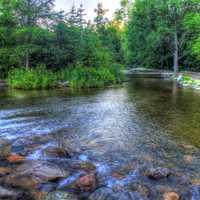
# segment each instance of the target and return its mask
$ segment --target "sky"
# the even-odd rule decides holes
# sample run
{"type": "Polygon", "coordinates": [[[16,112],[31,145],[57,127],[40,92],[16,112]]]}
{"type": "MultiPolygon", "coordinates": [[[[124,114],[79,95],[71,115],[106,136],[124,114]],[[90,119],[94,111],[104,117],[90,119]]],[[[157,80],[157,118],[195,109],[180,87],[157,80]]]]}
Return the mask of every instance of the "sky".
{"type": "Polygon", "coordinates": [[[61,11],[59,10],[63,10],[68,11],[74,3],[77,6],[81,4],[79,3],[82,3],[86,11],[85,11],[87,14],[87,18],[89,19],[93,19],[95,15],[94,10],[97,6],[98,2],[102,2],[105,8],[109,9],[109,13],[108,11],[107,16],[110,20],[111,19],[114,12],[118,7],[119,9],[119,4],[120,0],[56,0],[55,2],[56,10],[61,11]]]}

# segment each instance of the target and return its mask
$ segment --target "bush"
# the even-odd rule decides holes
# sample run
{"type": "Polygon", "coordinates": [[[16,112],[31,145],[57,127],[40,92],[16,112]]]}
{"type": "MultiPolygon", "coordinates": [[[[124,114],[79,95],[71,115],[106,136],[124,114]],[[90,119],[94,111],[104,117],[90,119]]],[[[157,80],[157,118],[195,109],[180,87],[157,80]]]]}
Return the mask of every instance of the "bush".
{"type": "Polygon", "coordinates": [[[21,89],[43,89],[47,88],[54,87],[56,83],[56,75],[52,72],[47,70],[45,67],[41,66],[33,69],[15,69],[10,71],[8,75],[8,82],[11,87],[21,89]]]}
{"type": "Polygon", "coordinates": [[[50,88],[56,86],[56,81],[66,81],[69,83],[69,87],[74,88],[82,88],[101,87],[122,82],[123,76],[120,70],[122,69],[121,65],[116,64],[109,67],[100,67],[96,68],[92,67],[85,67],[78,65],[75,67],[70,67],[56,73],[48,70],[44,67],[39,67],[32,69],[15,69],[10,71],[8,77],[8,82],[11,87],[21,89],[41,89],[50,88]]]}
{"type": "Polygon", "coordinates": [[[121,72],[120,71],[121,68],[119,68],[113,65],[113,66],[109,68],[107,67],[91,68],[89,67],[82,67],[80,66],[68,69],[63,70],[60,74],[61,79],[69,82],[69,86],[73,88],[82,88],[99,87],[103,87],[107,85],[114,84],[122,82],[123,78],[123,76],[121,72]]]}

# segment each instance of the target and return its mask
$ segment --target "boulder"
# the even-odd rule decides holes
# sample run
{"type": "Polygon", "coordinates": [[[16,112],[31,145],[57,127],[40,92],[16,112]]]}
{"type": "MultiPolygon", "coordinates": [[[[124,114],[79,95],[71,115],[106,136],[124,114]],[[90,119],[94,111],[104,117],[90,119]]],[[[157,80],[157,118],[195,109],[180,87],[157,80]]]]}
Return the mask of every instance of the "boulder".
{"type": "Polygon", "coordinates": [[[46,200],[78,200],[78,198],[73,194],[66,192],[57,191],[50,193],[43,199],[46,200]]]}
{"type": "Polygon", "coordinates": [[[3,181],[8,184],[25,188],[35,187],[39,184],[43,183],[60,178],[68,177],[69,173],[62,168],[55,164],[49,162],[41,161],[32,161],[21,165],[16,169],[15,173],[12,174],[5,177],[3,177],[3,181]]]}

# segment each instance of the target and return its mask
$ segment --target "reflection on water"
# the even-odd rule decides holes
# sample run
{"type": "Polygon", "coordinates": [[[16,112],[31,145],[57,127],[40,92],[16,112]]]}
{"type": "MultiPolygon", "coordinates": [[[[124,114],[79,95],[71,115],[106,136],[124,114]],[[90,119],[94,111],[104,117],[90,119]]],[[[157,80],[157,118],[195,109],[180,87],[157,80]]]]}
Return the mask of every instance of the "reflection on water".
{"type": "Polygon", "coordinates": [[[189,174],[199,176],[200,158],[200,152],[198,148],[200,144],[200,93],[193,90],[180,88],[177,84],[167,80],[149,79],[136,79],[120,87],[94,91],[71,92],[64,90],[36,91],[30,92],[10,90],[4,90],[0,91],[0,137],[15,140],[25,137],[30,138],[35,135],[52,138],[62,145],[70,144],[82,149],[85,159],[88,157],[114,167],[126,163],[137,161],[144,163],[157,164],[182,170],[189,174]]]}

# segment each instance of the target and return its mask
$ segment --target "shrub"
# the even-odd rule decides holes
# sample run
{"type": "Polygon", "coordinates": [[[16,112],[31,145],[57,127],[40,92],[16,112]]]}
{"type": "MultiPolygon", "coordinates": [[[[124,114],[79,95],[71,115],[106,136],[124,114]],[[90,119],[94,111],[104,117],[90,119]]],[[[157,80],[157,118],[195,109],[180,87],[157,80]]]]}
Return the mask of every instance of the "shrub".
{"type": "Polygon", "coordinates": [[[10,71],[8,75],[8,82],[10,86],[15,88],[22,89],[42,89],[49,88],[55,86],[56,82],[56,75],[52,72],[47,70],[45,67],[41,66],[33,69],[15,69],[10,71]]]}
{"type": "Polygon", "coordinates": [[[73,88],[82,88],[99,87],[103,87],[107,85],[119,83],[123,80],[122,72],[121,74],[120,70],[121,68],[110,67],[111,68],[105,67],[94,68],[78,66],[73,68],[63,70],[60,75],[61,79],[69,82],[69,86],[73,88]]]}

